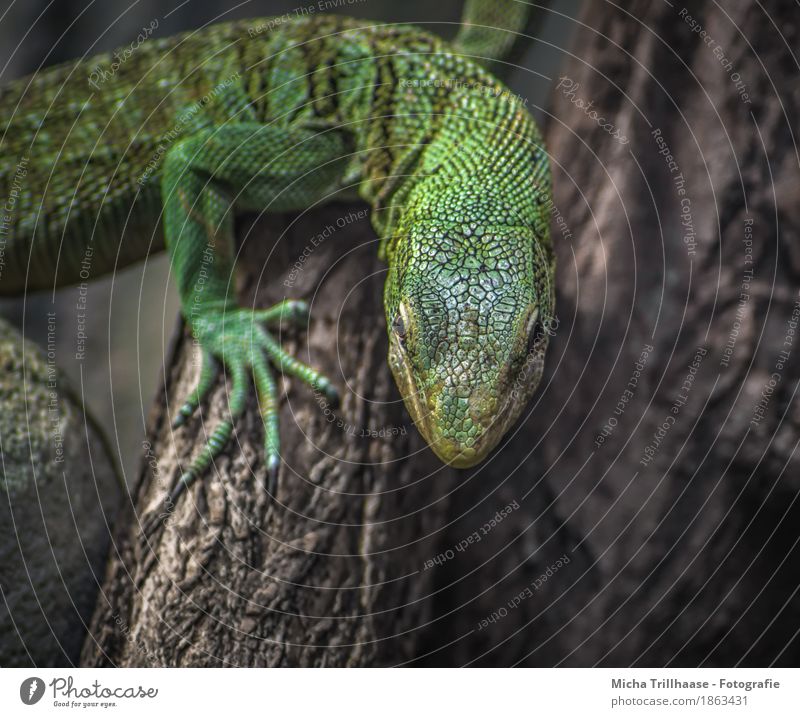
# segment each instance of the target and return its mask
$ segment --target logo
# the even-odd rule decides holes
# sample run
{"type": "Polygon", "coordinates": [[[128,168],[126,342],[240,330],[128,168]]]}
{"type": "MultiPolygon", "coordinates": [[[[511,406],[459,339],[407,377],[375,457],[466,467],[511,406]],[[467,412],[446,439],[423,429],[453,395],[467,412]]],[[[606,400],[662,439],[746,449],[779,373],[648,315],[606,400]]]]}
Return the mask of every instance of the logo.
{"type": "Polygon", "coordinates": [[[44,696],[45,690],[45,685],[44,681],[36,677],[32,677],[24,680],[21,685],[20,690],[20,697],[22,702],[27,705],[31,705],[35,704],[44,696]]]}

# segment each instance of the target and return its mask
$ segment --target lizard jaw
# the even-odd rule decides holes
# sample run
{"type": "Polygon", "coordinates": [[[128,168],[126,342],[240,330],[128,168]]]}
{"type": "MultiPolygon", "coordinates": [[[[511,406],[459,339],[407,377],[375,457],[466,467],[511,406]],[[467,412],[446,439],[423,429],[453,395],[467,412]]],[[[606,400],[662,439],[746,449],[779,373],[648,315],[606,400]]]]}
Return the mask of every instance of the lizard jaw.
{"type": "Polygon", "coordinates": [[[482,461],[491,448],[488,450],[481,450],[451,441],[444,438],[430,437],[423,432],[423,434],[434,452],[443,462],[455,468],[463,469],[472,467],[482,461]]]}
{"type": "Polygon", "coordinates": [[[441,461],[446,464],[459,469],[469,468],[481,462],[499,442],[504,432],[496,430],[505,423],[495,416],[484,432],[477,436],[470,445],[444,434],[438,414],[427,405],[426,398],[419,389],[411,368],[408,362],[404,360],[401,349],[395,345],[395,340],[390,337],[389,363],[407,409],[414,423],[426,442],[441,461]]]}

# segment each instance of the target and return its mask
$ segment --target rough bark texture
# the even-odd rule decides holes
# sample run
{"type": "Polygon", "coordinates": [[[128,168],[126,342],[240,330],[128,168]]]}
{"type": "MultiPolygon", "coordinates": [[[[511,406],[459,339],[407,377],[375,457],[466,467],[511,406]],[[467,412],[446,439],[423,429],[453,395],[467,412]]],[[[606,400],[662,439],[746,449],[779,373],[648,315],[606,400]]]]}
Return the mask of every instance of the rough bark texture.
{"type": "MultiPolygon", "coordinates": [[[[219,474],[194,487],[154,546],[142,547],[134,524],[121,532],[84,656],[86,664],[396,664],[410,658],[425,665],[734,665],[798,664],[798,527],[798,341],[792,323],[800,282],[800,177],[794,131],[799,125],[796,10],[788,3],[694,3],[692,11],[724,59],[680,16],[680,6],[636,0],[620,9],[611,3],[587,2],[572,57],[561,72],[575,84],[555,90],[546,134],[555,172],[554,236],[559,256],[559,325],[542,388],[515,435],[484,466],[457,476],[435,467],[413,430],[389,440],[355,438],[329,424],[304,389],[292,386],[281,417],[287,460],[276,504],[265,496],[256,405],[239,432],[240,446],[218,462],[219,474]],[[582,99],[629,139],[624,145],[574,102],[582,99]],[[738,92],[732,72],[740,73],[751,103],[738,92]],[[676,170],[660,151],[667,146],[676,170]]],[[[342,417],[359,428],[408,425],[386,366],[379,269],[368,230],[361,225],[324,242],[305,262],[293,295],[307,295],[325,274],[310,336],[311,360],[348,385],[342,417]]],[[[171,436],[159,411],[151,437],[165,481],[202,438],[200,423],[171,436]]],[[[182,340],[166,381],[168,396],[181,395],[192,375],[189,346],[182,340]]],[[[342,208],[331,208],[289,231],[292,258],[342,208]]],[[[149,509],[163,492],[147,469],[134,498],[137,511],[149,509]]],[[[259,304],[281,297],[274,256],[266,266],[259,304]]],[[[269,247],[261,240],[247,259],[251,283],[259,276],[269,247]]],[[[210,415],[221,413],[224,393],[219,387],[210,415]]]]}

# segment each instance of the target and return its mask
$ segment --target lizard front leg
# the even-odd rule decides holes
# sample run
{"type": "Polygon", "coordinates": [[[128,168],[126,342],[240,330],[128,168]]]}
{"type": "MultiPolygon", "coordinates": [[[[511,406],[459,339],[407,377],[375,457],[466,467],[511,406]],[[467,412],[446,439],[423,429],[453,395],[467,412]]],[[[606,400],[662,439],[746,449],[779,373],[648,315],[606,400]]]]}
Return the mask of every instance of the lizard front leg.
{"type": "Polygon", "coordinates": [[[282,210],[306,207],[335,191],[346,157],[344,137],[335,131],[317,133],[310,130],[268,126],[247,122],[203,130],[173,146],[165,157],[162,184],[166,244],[179,288],[183,314],[203,355],[199,384],[177,414],[174,425],[182,425],[208,394],[222,365],[232,384],[228,404],[229,416],[214,428],[207,442],[184,472],[170,497],[172,501],[204,471],[229,441],[235,420],[243,413],[252,377],[257,393],[265,430],[266,461],[270,482],[270,490],[274,490],[280,463],[277,391],[271,365],[286,375],[295,376],[322,393],[334,405],[339,398],[329,379],[287,354],[263,324],[306,317],[307,308],[303,302],[285,301],[271,309],[253,310],[236,305],[233,276],[235,266],[234,207],[282,210]]]}

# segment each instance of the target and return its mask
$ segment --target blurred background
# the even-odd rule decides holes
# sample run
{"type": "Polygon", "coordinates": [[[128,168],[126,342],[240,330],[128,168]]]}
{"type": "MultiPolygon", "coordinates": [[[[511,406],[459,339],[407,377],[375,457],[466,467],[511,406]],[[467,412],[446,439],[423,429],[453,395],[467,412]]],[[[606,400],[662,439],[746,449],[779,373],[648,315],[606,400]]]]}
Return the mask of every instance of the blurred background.
{"type": "MultiPolygon", "coordinates": [[[[166,255],[162,252],[144,262],[89,284],[88,295],[80,298],[77,286],[59,290],[55,295],[33,294],[21,299],[0,300],[0,314],[15,324],[24,335],[42,345],[47,339],[47,311],[56,311],[61,326],[74,326],[79,299],[85,299],[86,327],[86,360],[76,360],[76,337],[72,331],[56,331],[57,363],[71,380],[89,410],[105,429],[129,485],[133,481],[145,433],[145,424],[179,311],[179,302],[166,255]]],[[[216,22],[294,12],[297,0],[172,0],[166,3],[153,0],[27,0],[3,4],[0,19],[0,84],[48,66],[129,45],[145,27],[158,22],[153,37],[162,37],[216,22]]],[[[549,78],[563,61],[580,3],[576,0],[557,0],[549,5],[540,35],[548,42],[532,42],[522,66],[536,69],[536,73],[519,70],[509,81],[515,92],[528,99],[528,108],[542,121],[546,94],[550,87],[549,78]]],[[[418,23],[447,38],[455,34],[462,7],[461,0],[391,2],[387,0],[344,1],[330,11],[363,18],[418,23]]]]}

